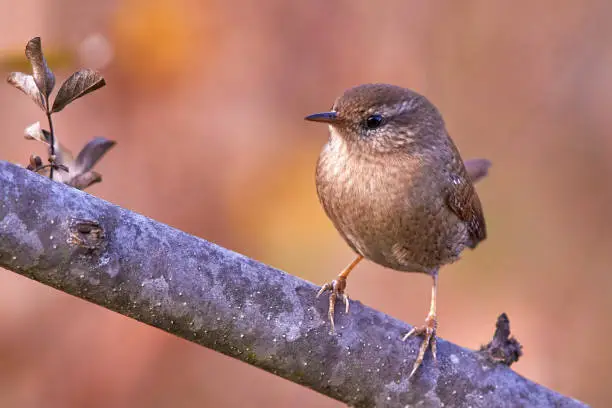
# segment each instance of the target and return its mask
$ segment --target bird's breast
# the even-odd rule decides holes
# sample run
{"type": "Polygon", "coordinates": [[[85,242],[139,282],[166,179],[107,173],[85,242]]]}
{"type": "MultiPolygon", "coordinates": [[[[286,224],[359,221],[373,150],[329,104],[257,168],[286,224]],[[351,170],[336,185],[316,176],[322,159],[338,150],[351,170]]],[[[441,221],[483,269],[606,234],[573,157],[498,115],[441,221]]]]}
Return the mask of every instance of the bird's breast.
{"type": "Polygon", "coordinates": [[[445,209],[444,199],[435,189],[438,184],[432,176],[421,177],[424,171],[422,158],[416,157],[392,157],[370,156],[357,152],[352,152],[342,138],[334,134],[322,151],[317,165],[316,178],[317,191],[324,210],[345,241],[358,253],[371,260],[385,266],[400,270],[427,272],[445,262],[442,258],[456,257],[462,248],[448,248],[446,236],[449,222],[457,224],[457,219],[445,209]]]}

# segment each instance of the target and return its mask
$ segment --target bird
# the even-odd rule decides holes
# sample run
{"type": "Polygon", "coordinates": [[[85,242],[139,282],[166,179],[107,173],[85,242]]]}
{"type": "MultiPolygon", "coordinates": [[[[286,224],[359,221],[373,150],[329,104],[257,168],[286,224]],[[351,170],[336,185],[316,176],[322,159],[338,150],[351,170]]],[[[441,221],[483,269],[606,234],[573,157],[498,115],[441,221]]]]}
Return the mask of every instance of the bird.
{"type": "Polygon", "coordinates": [[[436,332],[437,328],[436,302],[439,270],[443,266],[457,261],[465,248],[475,249],[487,236],[484,214],[474,183],[487,175],[491,162],[485,159],[462,160],[458,149],[450,137],[441,113],[426,97],[412,90],[395,85],[375,83],[358,85],[347,90],[336,99],[331,110],[306,116],[305,120],[327,124],[329,128],[329,137],[318,158],[315,175],[317,196],[326,214],[343,239],[355,253],[355,258],[335,279],[323,285],[316,296],[330,291],[328,316],[333,334],[335,305],[338,298],[344,301],[345,313],[349,313],[349,298],[346,292],[347,279],[352,270],[364,259],[394,270],[428,274],[432,279],[431,304],[424,325],[412,328],[401,340],[417,335],[423,338],[409,378],[417,372],[429,347],[437,362],[436,332]]]}

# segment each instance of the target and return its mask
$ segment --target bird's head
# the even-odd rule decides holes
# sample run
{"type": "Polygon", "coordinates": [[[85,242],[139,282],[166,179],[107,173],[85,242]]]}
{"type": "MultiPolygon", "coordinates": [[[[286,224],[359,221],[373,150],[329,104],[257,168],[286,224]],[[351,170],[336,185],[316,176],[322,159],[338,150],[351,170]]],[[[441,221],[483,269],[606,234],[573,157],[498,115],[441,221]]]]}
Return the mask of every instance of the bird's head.
{"type": "Polygon", "coordinates": [[[413,91],[398,86],[383,84],[367,84],[354,87],[348,90],[335,101],[331,111],[319,113],[307,116],[306,120],[325,123],[329,124],[331,133],[335,133],[345,140],[349,146],[370,152],[387,153],[403,149],[409,150],[423,146],[427,146],[434,142],[439,132],[444,130],[444,123],[437,109],[423,96],[413,91]]]}

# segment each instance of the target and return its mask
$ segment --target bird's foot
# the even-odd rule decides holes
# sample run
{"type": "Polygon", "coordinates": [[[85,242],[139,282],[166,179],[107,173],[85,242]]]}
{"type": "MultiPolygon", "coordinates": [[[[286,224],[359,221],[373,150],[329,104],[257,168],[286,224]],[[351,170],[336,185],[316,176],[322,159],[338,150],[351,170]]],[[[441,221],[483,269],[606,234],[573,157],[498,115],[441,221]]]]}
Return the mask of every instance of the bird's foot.
{"type": "Polygon", "coordinates": [[[338,297],[342,297],[345,307],[345,311],[348,315],[349,309],[349,299],[348,294],[345,293],[345,289],[347,284],[347,279],[339,275],[338,279],[332,281],[323,285],[319,291],[316,296],[318,298],[322,294],[327,291],[331,292],[329,296],[329,309],[328,314],[331,325],[331,330],[333,334],[335,331],[334,318],[335,304],[338,297]]]}
{"type": "Polygon", "coordinates": [[[424,325],[419,327],[414,327],[403,337],[402,342],[414,335],[423,336],[423,340],[420,347],[419,352],[415,361],[412,372],[410,374],[409,379],[413,376],[422,363],[426,352],[429,346],[431,345],[431,349],[434,361],[437,361],[437,347],[436,340],[437,318],[435,314],[429,314],[426,319],[424,325]]]}

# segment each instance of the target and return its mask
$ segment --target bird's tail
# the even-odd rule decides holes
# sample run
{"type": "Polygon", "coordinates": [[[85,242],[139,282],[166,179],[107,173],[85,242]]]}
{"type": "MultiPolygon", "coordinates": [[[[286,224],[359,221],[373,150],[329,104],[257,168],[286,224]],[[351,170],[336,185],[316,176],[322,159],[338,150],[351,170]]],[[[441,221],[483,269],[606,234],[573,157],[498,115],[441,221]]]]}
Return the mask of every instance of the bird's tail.
{"type": "Polygon", "coordinates": [[[464,162],[465,167],[470,178],[473,183],[475,183],[488,175],[488,171],[492,164],[489,160],[480,158],[478,159],[471,159],[464,162]]]}

